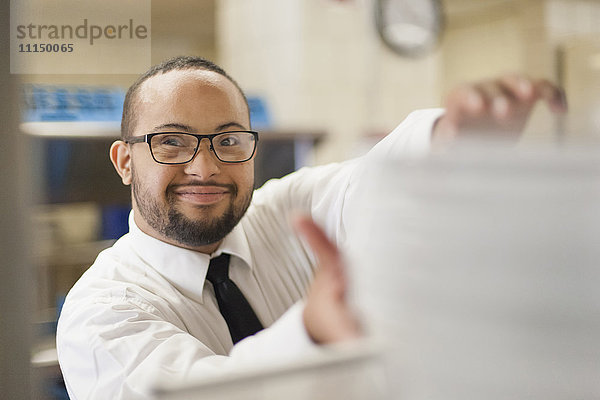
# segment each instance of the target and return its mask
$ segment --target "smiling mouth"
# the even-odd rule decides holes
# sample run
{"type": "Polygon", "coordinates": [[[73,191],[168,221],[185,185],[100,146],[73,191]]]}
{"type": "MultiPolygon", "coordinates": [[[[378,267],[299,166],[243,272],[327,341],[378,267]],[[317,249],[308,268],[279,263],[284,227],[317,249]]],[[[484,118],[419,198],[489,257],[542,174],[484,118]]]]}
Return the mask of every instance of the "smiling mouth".
{"type": "Polygon", "coordinates": [[[179,199],[189,203],[200,205],[208,205],[217,203],[229,196],[231,192],[226,188],[215,186],[191,186],[189,187],[184,187],[176,189],[173,193],[179,199]]]}

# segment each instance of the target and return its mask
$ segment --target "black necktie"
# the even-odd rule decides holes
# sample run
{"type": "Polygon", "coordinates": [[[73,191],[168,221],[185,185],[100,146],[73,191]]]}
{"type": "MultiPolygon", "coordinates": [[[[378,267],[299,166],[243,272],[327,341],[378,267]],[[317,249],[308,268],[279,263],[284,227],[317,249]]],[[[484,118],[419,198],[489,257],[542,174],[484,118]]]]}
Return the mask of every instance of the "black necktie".
{"type": "Polygon", "coordinates": [[[248,336],[264,329],[250,305],[238,287],[228,276],[230,254],[221,254],[220,256],[210,260],[207,276],[207,280],[211,282],[213,286],[219,309],[225,320],[229,329],[234,344],[248,336]]]}

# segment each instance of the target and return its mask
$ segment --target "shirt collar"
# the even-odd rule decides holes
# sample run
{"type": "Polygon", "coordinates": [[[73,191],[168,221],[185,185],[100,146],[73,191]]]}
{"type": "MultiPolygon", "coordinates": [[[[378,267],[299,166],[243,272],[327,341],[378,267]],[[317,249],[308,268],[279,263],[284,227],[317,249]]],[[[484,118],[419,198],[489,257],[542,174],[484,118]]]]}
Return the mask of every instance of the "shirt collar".
{"type": "Polygon", "coordinates": [[[249,244],[241,223],[238,223],[230,233],[225,238],[217,250],[210,256],[213,258],[223,253],[228,253],[237,257],[244,261],[244,262],[249,268],[253,269],[252,259],[249,244]]]}
{"type": "Polygon", "coordinates": [[[202,293],[210,259],[224,253],[228,253],[242,260],[244,265],[252,268],[250,248],[244,230],[239,222],[226,237],[214,253],[210,255],[187,249],[166,243],[143,232],[135,223],[132,209],[129,218],[129,229],[133,250],[145,263],[159,273],[185,295],[202,304],[202,293]]]}

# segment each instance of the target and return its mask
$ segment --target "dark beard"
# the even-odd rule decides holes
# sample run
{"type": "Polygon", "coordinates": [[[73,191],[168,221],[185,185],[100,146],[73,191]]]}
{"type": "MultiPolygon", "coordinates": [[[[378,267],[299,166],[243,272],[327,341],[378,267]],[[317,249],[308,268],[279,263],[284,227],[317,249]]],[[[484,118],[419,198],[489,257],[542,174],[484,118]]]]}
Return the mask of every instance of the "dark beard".
{"type": "Polygon", "coordinates": [[[226,211],[218,217],[203,221],[191,220],[177,210],[172,192],[167,186],[167,195],[168,211],[163,210],[157,201],[141,187],[134,171],[132,171],[132,192],[140,213],[146,222],[156,231],[168,238],[187,247],[199,247],[215,243],[220,241],[233,230],[245,213],[250,204],[252,197],[252,190],[245,194],[241,203],[236,206],[235,201],[240,193],[236,185],[226,185],[231,194],[231,199],[226,211]]]}

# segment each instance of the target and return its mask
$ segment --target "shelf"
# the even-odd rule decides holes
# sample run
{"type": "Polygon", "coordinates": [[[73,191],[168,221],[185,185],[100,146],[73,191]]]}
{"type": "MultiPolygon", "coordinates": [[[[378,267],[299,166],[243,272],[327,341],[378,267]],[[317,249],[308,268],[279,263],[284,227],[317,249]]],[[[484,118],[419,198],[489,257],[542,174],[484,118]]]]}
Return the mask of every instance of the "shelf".
{"type": "MultiPolygon", "coordinates": [[[[120,137],[120,121],[58,121],[54,122],[25,122],[20,124],[20,129],[23,133],[38,137],[57,138],[77,138],[81,139],[92,138],[112,138],[116,139],[120,137]]],[[[290,129],[267,129],[259,131],[261,140],[303,140],[307,139],[316,143],[323,139],[326,135],[325,131],[320,130],[290,129]]]]}
{"type": "Polygon", "coordinates": [[[25,122],[20,124],[20,129],[23,133],[38,137],[59,138],[94,139],[95,138],[112,138],[116,139],[120,137],[120,121],[57,121],[55,122],[25,122]]]}
{"type": "Polygon", "coordinates": [[[85,265],[88,266],[92,263],[101,251],[113,245],[115,241],[113,238],[109,240],[104,240],[89,242],[59,245],[53,245],[49,251],[41,251],[36,254],[37,258],[46,265],[71,266],[85,265]]]}
{"type": "Polygon", "coordinates": [[[259,130],[259,140],[309,140],[316,144],[322,140],[326,136],[326,132],[322,130],[310,130],[300,129],[296,130],[292,129],[266,129],[264,130],[259,130]]]}

